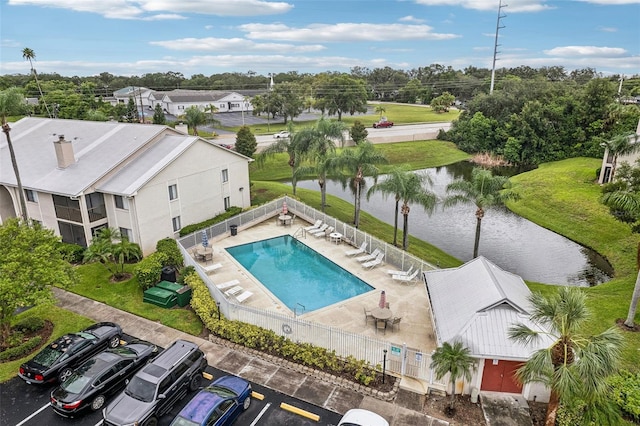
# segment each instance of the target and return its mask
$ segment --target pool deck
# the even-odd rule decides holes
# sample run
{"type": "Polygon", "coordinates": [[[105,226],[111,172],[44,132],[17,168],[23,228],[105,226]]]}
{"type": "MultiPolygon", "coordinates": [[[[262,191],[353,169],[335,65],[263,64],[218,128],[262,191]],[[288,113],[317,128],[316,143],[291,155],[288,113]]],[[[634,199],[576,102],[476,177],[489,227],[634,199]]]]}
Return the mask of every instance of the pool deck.
{"type": "MultiPolygon", "coordinates": [[[[422,279],[408,284],[403,282],[395,281],[385,271],[396,267],[385,263],[366,271],[359,262],[345,255],[345,251],[354,248],[345,242],[337,244],[324,238],[317,238],[309,234],[305,236],[299,236],[299,240],[369,284],[376,289],[366,293],[311,312],[299,314],[299,318],[342,329],[354,333],[386,340],[396,344],[405,344],[410,347],[429,354],[436,346],[426,289],[422,279]],[[394,317],[403,317],[398,327],[388,328],[385,333],[377,331],[373,320],[365,324],[364,308],[370,310],[378,306],[381,290],[385,290],[386,298],[394,317]]],[[[275,218],[246,229],[240,229],[237,235],[209,240],[214,250],[213,263],[221,263],[222,267],[209,274],[210,279],[216,284],[236,279],[244,290],[249,290],[254,294],[243,304],[255,307],[275,311],[293,316],[293,312],[283,304],[226,252],[224,248],[267,239],[287,234],[293,235],[301,226],[307,226],[306,222],[298,218],[292,226],[284,226],[277,224],[275,218]]]]}

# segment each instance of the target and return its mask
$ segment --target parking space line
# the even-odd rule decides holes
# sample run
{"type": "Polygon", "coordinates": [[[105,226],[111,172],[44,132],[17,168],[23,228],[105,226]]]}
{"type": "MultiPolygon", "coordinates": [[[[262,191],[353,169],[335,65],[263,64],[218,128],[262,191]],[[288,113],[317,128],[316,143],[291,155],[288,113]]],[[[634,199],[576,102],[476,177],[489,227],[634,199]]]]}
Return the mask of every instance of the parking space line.
{"type": "Polygon", "coordinates": [[[21,423],[16,424],[16,426],[21,426],[37,415],[51,405],[52,404],[48,403],[42,407],[20,422],[21,423]]]}
{"type": "Polygon", "coordinates": [[[267,403],[266,405],[261,411],[258,415],[250,425],[251,426],[255,426],[260,419],[269,408],[271,404],[272,403],[267,403]]]}

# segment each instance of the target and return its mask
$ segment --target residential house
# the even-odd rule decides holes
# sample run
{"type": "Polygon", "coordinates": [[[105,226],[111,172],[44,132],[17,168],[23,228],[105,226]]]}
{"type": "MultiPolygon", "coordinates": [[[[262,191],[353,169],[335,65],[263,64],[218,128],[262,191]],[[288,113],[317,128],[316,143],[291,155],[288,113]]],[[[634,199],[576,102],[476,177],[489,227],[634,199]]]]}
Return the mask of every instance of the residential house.
{"type": "Polygon", "coordinates": [[[207,110],[210,106],[214,106],[219,113],[232,112],[249,112],[253,110],[250,100],[245,96],[236,92],[225,91],[195,90],[176,89],[168,92],[153,92],[152,107],[153,109],[157,103],[161,102],[164,111],[175,116],[179,116],[184,115],[186,109],[190,107],[194,106],[203,111],[207,110]]]}
{"type": "MultiPolygon", "coordinates": [[[[208,140],[184,134],[165,126],[107,122],[34,118],[27,117],[11,125],[11,136],[25,193],[29,217],[54,230],[66,242],[87,246],[99,229],[107,227],[118,229],[132,241],[138,243],[145,254],[153,252],[157,241],[166,237],[176,237],[183,226],[205,220],[225,211],[230,206],[248,207],[250,203],[248,164],[251,159],[208,140]]],[[[0,138],[0,221],[19,216],[20,208],[16,178],[9,158],[6,138],[0,138]]]]}
{"type": "MultiPolygon", "coordinates": [[[[601,184],[609,183],[615,174],[615,168],[624,162],[633,165],[640,157],[640,150],[636,152],[622,155],[615,155],[606,148],[603,157],[598,183],[601,184]]],[[[640,119],[634,135],[633,133],[628,137],[632,143],[636,143],[640,142],[640,119]]]]}
{"type": "Polygon", "coordinates": [[[535,350],[550,346],[552,342],[548,337],[534,344],[525,345],[512,341],[508,336],[509,327],[522,322],[531,328],[541,330],[539,326],[531,322],[529,318],[530,303],[528,299],[530,291],[521,277],[503,270],[485,258],[480,256],[457,268],[439,269],[425,272],[426,288],[431,306],[433,323],[438,347],[447,342],[460,341],[471,351],[471,355],[478,360],[477,368],[470,383],[458,383],[458,392],[469,393],[474,387],[479,390],[522,394],[527,400],[548,401],[549,391],[541,384],[519,384],[514,375],[515,371],[526,361],[535,350]]]}

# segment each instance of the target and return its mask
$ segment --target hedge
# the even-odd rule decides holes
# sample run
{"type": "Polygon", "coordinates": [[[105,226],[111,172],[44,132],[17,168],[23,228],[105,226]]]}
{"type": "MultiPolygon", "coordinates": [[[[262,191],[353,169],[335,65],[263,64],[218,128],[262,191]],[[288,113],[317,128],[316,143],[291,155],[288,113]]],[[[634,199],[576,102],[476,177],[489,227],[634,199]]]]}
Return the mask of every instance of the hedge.
{"type": "Polygon", "coordinates": [[[180,237],[185,236],[193,233],[197,231],[205,229],[217,223],[219,223],[239,214],[242,212],[242,208],[234,206],[231,206],[223,213],[205,221],[199,223],[187,225],[183,227],[180,231],[180,237]]]}
{"type": "Polygon", "coordinates": [[[177,241],[172,238],[164,238],[166,239],[159,240],[156,245],[156,252],[160,252],[164,253],[167,257],[162,266],[170,266],[178,269],[183,266],[183,259],[182,254],[178,247],[177,241]]]}
{"type": "Polygon", "coordinates": [[[154,252],[139,262],[134,268],[134,272],[139,284],[143,291],[155,285],[160,279],[163,266],[167,260],[167,255],[162,252],[154,252]]]}
{"type": "Polygon", "coordinates": [[[42,343],[42,336],[35,336],[18,346],[10,348],[0,353],[0,363],[8,360],[21,358],[28,354],[42,343]]]}
{"type": "Polygon", "coordinates": [[[339,357],[332,351],[306,343],[296,343],[285,337],[278,335],[274,332],[251,324],[226,319],[220,313],[220,320],[218,320],[218,308],[207,287],[196,273],[192,273],[185,276],[185,283],[191,287],[192,291],[191,307],[211,333],[228,341],[293,361],[309,367],[330,371],[337,375],[349,375],[356,381],[368,386],[377,376],[381,369],[380,365],[372,366],[367,362],[350,356],[345,359],[339,357]]]}

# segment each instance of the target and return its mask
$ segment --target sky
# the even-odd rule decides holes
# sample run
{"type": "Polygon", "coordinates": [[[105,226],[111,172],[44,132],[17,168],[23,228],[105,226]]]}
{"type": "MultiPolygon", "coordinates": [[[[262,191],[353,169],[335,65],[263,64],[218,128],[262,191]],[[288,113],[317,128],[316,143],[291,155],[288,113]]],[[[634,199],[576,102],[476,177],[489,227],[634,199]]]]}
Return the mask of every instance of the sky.
{"type": "Polygon", "coordinates": [[[629,76],[640,75],[640,0],[502,0],[502,9],[498,0],[133,0],[0,0],[0,74],[29,74],[30,68],[21,51],[28,47],[35,52],[34,68],[40,73],[57,73],[64,76],[93,76],[104,72],[125,76],[153,73],[180,72],[187,78],[197,74],[209,75],[228,72],[267,74],[293,71],[315,74],[326,71],[348,72],[356,66],[372,69],[385,67],[406,70],[438,64],[460,70],[470,66],[492,69],[496,31],[499,25],[496,68],[562,66],[567,72],[591,67],[604,77],[614,74],[629,76]]]}

